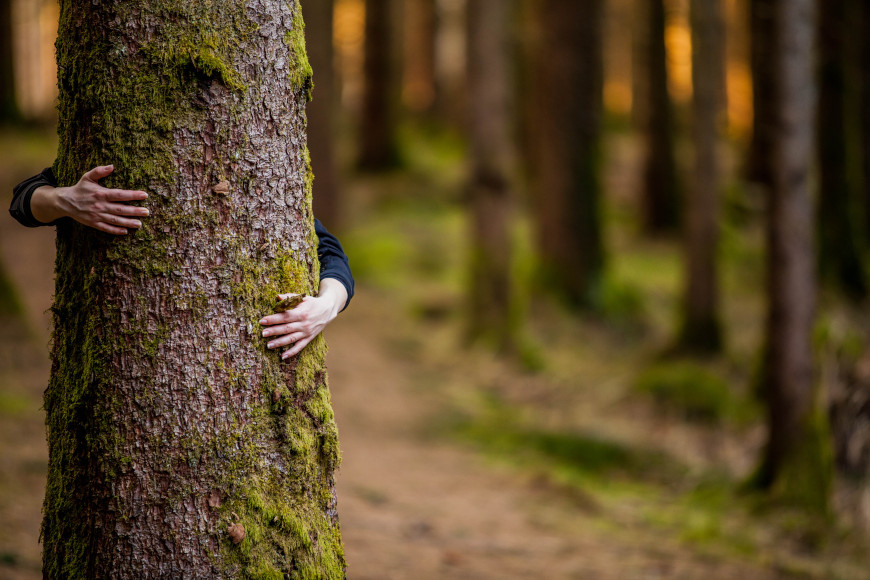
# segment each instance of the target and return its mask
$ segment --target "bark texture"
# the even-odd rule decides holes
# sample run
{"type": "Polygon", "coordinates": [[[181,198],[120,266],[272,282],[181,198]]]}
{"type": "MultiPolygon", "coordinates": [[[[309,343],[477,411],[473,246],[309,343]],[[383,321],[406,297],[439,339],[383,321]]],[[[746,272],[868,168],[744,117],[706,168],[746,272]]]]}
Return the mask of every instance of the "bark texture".
{"type": "Polygon", "coordinates": [[[472,338],[483,338],[501,350],[509,350],[514,342],[511,320],[511,236],[510,232],[512,164],[509,55],[509,19],[513,3],[504,0],[468,0],[468,45],[469,131],[472,163],[470,186],[472,225],[472,252],[470,332],[472,338]]]}
{"type": "Polygon", "coordinates": [[[648,118],[645,124],[646,136],[646,152],[643,179],[643,226],[646,233],[655,234],[674,232],[679,228],[679,194],[676,169],[672,106],[668,88],[667,59],[665,40],[665,30],[666,18],[664,0],[649,0],[647,71],[649,78],[646,88],[649,101],[645,109],[648,118]]]}
{"type": "Polygon", "coordinates": [[[831,481],[831,455],[826,416],[818,404],[812,338],[816,301],[816,288],[813,211],[810,190],[810,168],[813,154],[815,98],[813,56],[815,24],[815,0],[777,0],[775,11],[777,36],[773,44],[777,85],[776,124],[770,126],[775,132],[770,138],[773,145],[772,185],[768,215],[768,283],[767,358],[765,362],[765,389],[769,418],[768,440],[760,473],[760,484],[793,501],[822,510],[827,510],[831,481]]]}
{"type": "Polygon", "coordinates": [[[365,0],[364,85],[359,141],[359,167],[368,171],[379,171],[394,167],[398,162],[398,152],[396,140],[396,113],[398,83],[394,51],[395,45],[394,0],[365,0]]]}
{"type": "Polygon", "coordinates": [[[684,298],[684,320],[680,342],[686,347],[704,351],[718,351],[721,347],[721,332],[718,309],[719,293],[717,273],[717,256],[719,201],[719,169],[717,155],[718,134],[717,123],[721,107],[721,76],[722,42],[722,15],[719,0],[692,0],[690,5],[693,42],[692,58],[693,104],[692,134],[694,149],[694,172],[691,192],[687,199],[686,243],[687,269],[687,283],[684,298]]]}
{"type": "Polygon", "coordinates": [[[337,113],[336,83],[334,63],[333,26],[334,0],[302,0],[306,26],[306,41],[309,61],[315,73],[315,87],[312,100],[307,104],[308,130],[308,143],[315,180],[313,202],[315,215],[329,228],[337,228],[341,222],[340,210],[341,206],[339,183],[335,155],[335,120],[337,113]]]}
{"type": "Polygon", "coordinates": [[[599,306],[604,264],[604,253],[600,215],[600,171],[603,68],[602,37],[603,3],[599,0],[580,3],[571,0],[540,0],[536,5],[537,26],[533,91],[535,109],[532,130],[534,161],[531,165],[539,251],[544,283],[575,306],[594,307],[599,306]]]}
{"type": "Polygon", "coordinates": [[[67,220],[58,227],[52,375],[45,396],[49,450],[49,469],[42,532],[45,578],[343,578],[345,568],[336,511],[333,474],[339,460],[337,436],[324,369],[325,344],[320,338],[288,363],[265,347],[257,320],[271,310],[276,292],[314,292],[318,266],[310,196],[311,177],[305,141],[304,103],[311,85],[299,5],[276,0],[158,0],[97,3],[63,0],[58,38],[60,143],[55,171],[61,183],[71,183],[93,165],[114,163],[116,174],[107,185],[148,190],[151,215],[141,231],[124,238],[111,237],[67,220]],[[246,532],[239,544],[230,539],[230,527],[236,532],[246,532]],[[229,189],[212,187],[225,180],[229,189]]]}
{"type": "Polygon", "coordinates": [[[851,159],[856,159],[849,144],[847,98],[853,87],[847,76],[848,48],[848,0],[818,0],[819,28],[819,65],[818,69],[819,87],[817,149],[820,188],[817,205],[817,221],[819,248],[819,270],[822,280],[835,284],[857,300],[868,294],[867,276],[860,252],[861,241],[857,235],[854,220],[855,191],[851,159]]]}

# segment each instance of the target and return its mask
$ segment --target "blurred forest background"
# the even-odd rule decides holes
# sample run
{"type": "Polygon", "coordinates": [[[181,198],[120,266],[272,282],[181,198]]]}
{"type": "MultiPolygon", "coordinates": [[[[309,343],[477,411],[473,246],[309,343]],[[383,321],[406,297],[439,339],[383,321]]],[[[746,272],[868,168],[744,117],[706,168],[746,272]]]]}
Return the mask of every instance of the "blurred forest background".
{"type": "MultiPolygon", "coordinates": [[[[344,243],[359,287],[356,299],[329,330],[331,383],[344,452],[338,499],[351,578],[870,578],[870,302],[870,3],[852,0],[301,0],[316,89],[308,113],[316,214],[344,243]]],[[[3,212],[0,240],[0,579],[40,576],[38,535],[46,458],[41,397],[49,372],[46,347],[53,280],[53,229],[24,230],[3,212]]],[[[59,9],[53,0],[0,0],[0,190],[9,202],[13,185],[50,164],[56,154],[54,41],[59,9]]]]}

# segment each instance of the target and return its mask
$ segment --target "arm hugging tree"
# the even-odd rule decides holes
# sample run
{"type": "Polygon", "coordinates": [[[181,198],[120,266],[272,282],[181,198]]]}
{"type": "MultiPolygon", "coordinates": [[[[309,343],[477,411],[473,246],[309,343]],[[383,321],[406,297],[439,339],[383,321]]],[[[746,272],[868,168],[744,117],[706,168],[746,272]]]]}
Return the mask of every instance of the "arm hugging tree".
{"type": "Polygon", "coordinates": [[[276,0],[119,0],[108,4],[62,0],[58,42],[60,145],[54,171],[60,183],[75,183],[88,168],[112,162],[119,177],[109,177],[109,187],[148,190],[150,218],[133,236],[114,237],[67,219],[59,222],[52,375],[45,397],[50,458],[43,524],[44,572],[48,578],[178,578],[255,577],[342,578],[344,564],[335,506],[333,474],[340,456],[324,368],[325,344],[320,336],[296,357],[282,361],[280,353],[269,350],[258,323],[280,292],[314,293],[318,270],[303,108],[311,83],[299,3],[276,0]]]}

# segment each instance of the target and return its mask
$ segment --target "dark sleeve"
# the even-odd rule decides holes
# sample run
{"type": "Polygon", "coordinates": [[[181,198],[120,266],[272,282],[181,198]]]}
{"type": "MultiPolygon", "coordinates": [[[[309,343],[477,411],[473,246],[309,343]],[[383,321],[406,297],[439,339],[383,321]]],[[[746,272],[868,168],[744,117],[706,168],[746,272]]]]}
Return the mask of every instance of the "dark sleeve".
{"type": "Polygon", "coordinates": [[[320,264],[320,279],[332,278],[337,280],[345,286],[348,297],[342,311],[347,307],[354,294],[354,280],[349,265],[348,259],[338,239],[330,233],[326,229],[319,220],[315,219],[315,231],[318,238],[318,257],[320,264]]]}
{"type": "Polygon", "coordinates": [[[19,183],[14,189],[12,202],[9,210],[12,217],[26,227],[36,227],[50,225],[54,225],[55,221],[50,224],[41,222],[35,219],[31,211],[31,199],[34,191],[40,187],[48,185],[48,186],[57,187],[57,182],[51,168],[46,168],[42,172],[19,183]]]}

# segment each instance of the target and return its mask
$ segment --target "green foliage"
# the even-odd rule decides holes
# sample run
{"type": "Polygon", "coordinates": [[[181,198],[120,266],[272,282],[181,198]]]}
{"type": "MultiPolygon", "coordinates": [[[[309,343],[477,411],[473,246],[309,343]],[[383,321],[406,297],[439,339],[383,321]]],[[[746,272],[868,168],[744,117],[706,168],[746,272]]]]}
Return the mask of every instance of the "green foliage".
{"type": "Polygon", "coordinates": [[[636,380],[635,388],[638,392],[650,395],[663,408],[679,414],[690,420],[714,423],[720,423],[735,416],[738,404],[727,381],[698,364],[690,361],[676,361],[655,364],[641,373],[636,380]]]}

